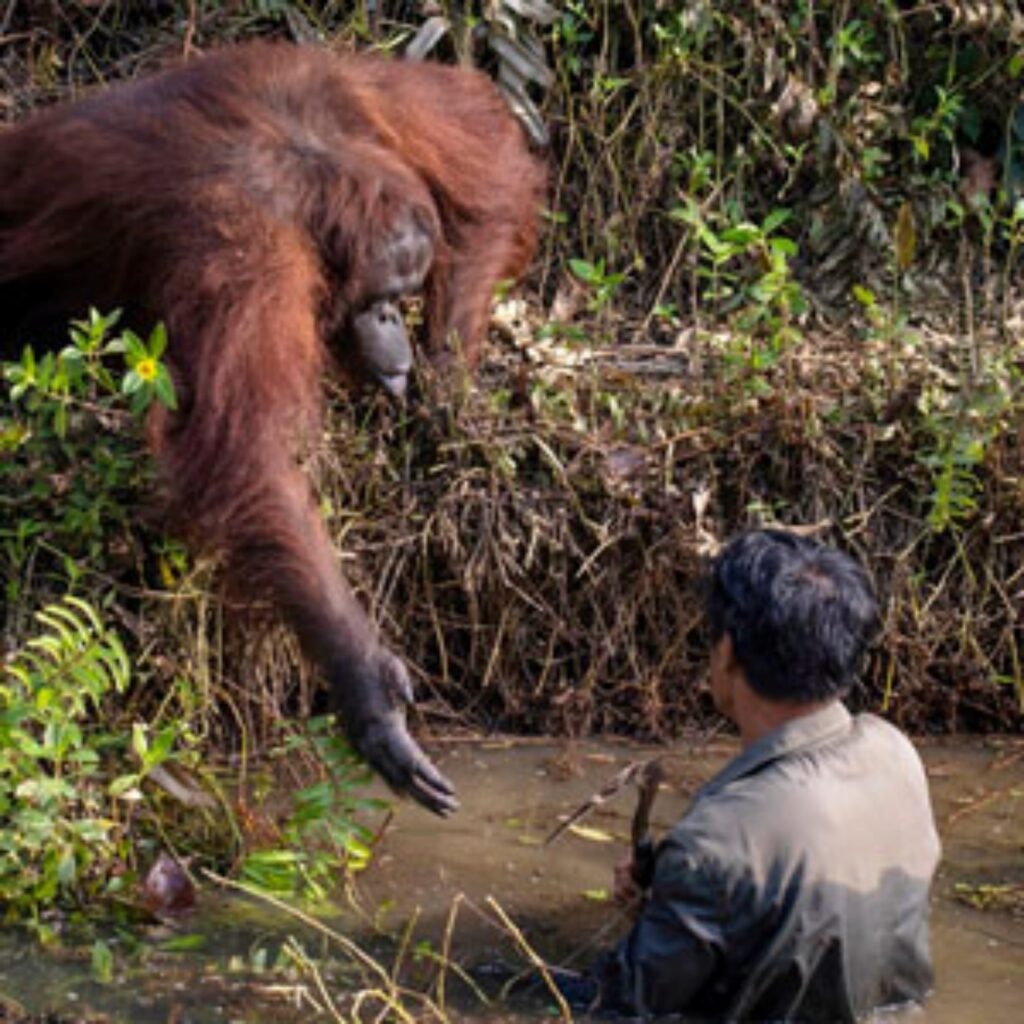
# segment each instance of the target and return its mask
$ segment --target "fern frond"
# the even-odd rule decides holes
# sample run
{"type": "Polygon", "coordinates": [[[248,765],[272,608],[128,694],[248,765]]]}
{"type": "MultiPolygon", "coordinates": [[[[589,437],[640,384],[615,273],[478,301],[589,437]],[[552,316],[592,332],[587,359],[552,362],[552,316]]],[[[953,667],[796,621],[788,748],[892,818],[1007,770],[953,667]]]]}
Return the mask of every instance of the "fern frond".
{"type": "Polygon", "coordinates": [[[66,595],[61,601],[47,606],[36,613],[35,618],[46,630],[28,640],[3,670],[21,690],[25,697],[55,686],[66,694],[68,682],[78,683],[76,698],[83,693],[96,702],[112,690],[123,693],[130,681],[131,664],[120,638],[104,625],[98,611],[89,602],[73,595],[66,595]]]}

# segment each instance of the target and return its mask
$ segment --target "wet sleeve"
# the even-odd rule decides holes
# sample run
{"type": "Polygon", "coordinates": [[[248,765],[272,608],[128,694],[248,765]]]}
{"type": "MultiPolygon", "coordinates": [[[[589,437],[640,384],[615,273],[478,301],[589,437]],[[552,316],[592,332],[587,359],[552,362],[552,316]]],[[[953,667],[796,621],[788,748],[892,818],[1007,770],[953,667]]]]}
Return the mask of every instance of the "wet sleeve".
{"type": "Polygon", "coordinates": [[[672,847],[659,851],[651,894],[640,916],[627,936],[603,961],[599,969],[602,986],[602,1006],[627,1014],[658,1015],[684,1011],[714,974],[720,962],[723,945],[723,925],[715,871],[706,864],[672,847]]]}

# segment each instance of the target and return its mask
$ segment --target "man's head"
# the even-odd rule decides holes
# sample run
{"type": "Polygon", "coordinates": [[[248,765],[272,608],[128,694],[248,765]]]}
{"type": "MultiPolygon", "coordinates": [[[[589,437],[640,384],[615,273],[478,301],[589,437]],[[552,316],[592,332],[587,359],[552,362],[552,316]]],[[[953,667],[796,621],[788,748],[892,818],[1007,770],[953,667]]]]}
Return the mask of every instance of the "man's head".
{"type": "Polygon", "coordinates": [[[756,530],[734,538],[711,565],[708,610],[714,647],[712,655],[712,689],[718,703],[715,681],[716,671],[721,675],[723,658],[734,659],[750,688],[759,698],[790,704],[815,704],[841,697],[851,688],[866,648],[878,626],[878,610],[869,579],[863,569],[845,554],[806,538],[778,530],[756,530]]]}

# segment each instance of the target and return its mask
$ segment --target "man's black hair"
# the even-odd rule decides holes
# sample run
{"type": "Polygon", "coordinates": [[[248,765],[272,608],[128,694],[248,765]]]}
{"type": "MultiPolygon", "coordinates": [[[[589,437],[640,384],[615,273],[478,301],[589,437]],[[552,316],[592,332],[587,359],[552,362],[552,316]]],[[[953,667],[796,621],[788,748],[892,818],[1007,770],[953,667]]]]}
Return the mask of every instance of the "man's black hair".
{"type": "Polygon", "coordinates": [[[767,699],[802,702],[816,702],[844,695],[852,686],[864,652],[878,628],[878,607],[867,574],[852,558],[833,548],[782,530],[767,529],[748,532],[733,539],[711,564],[708,611],[714,643],[728,632],[738,660],[753,690],[767,699]]]}

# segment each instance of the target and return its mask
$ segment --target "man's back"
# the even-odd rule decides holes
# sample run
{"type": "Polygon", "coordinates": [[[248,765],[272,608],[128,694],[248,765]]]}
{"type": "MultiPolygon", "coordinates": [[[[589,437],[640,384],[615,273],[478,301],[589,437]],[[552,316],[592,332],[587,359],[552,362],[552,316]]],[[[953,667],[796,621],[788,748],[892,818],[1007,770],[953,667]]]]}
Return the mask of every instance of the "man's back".
{"type": "Polygon", "coordinates": [[[647,1013],[683,1012],[716,1020],[771,1021],[848,1021],[879,1007],[922,1000],[933,984],[927,938],[928,888],[940,853],[923,768],[910,742],[886,722],[867,714],[854,719],[836,702],[822,710],[794,720],[750,746],[699,793],[691,809],[660,847],[650,901],[627,944],[632,1006],[647,1013]]]}

